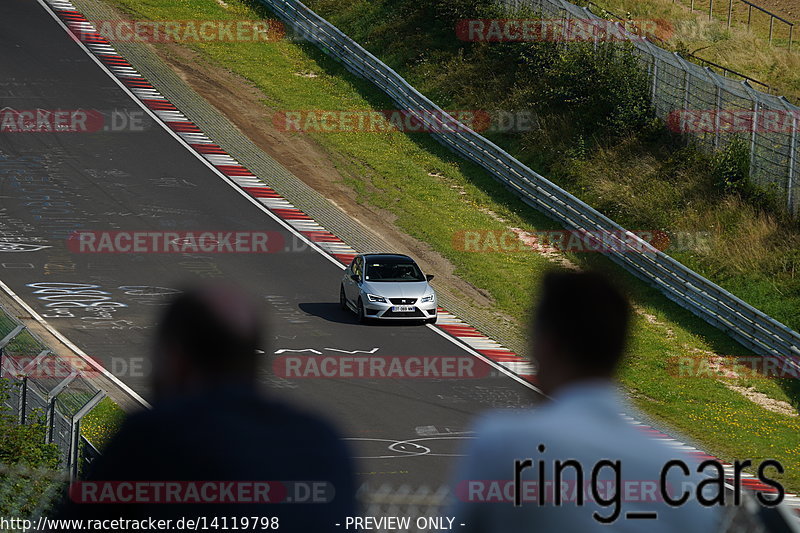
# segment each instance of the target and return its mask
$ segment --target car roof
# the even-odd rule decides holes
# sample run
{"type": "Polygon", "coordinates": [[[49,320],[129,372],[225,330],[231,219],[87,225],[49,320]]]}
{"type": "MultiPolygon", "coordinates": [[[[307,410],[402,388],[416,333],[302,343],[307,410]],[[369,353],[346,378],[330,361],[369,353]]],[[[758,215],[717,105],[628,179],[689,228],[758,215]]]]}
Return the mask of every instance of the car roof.
{"type": "Polygon", "coordinates": [[[400,258],[408,259],[410,261],[415,262],[410,256],[404,254],[386,253],[369,253],[367,254],[363,254],[363,257],[368,260],[379,260],[393,258],[395,259],[400,258]]]}

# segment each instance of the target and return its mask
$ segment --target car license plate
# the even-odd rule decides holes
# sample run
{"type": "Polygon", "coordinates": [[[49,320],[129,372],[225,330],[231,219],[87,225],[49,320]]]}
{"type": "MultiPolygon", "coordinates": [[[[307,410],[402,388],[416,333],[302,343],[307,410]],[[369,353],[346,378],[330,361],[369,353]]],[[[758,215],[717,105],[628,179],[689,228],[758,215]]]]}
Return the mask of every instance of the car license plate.
{"type": "Polygon", "coordinates": [[[414,306],[393,306],[392,309],[393,312],[413,312],[414,310],[414,306]]]}

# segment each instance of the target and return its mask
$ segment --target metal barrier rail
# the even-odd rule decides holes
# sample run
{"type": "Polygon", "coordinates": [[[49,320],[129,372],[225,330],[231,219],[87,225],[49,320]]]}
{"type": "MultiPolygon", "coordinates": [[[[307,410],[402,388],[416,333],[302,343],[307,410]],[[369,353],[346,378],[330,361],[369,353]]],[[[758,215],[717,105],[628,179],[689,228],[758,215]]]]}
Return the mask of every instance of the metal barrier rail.
{"type": "Polygon", "coordinates": [[[721,329],[758,355],[788,358],[787,362],[800,372],[800,335],[666,255],[613,221],[535,172],[494,144],[457,121],[416,90],[399,75],[331,24],[297,0],[259,0],[306,39],[316,44],[325,52],[341,61],[349,71],[373,82],[402,108],[421,120],[430,121],[436,125],[433,135],[438,141],[482,166],[509,189],[519,195],[523,201],[543,212],[569,229],[584,231],[591,235],[604,234],[617,248],[607,254],[611,259],[636,276],[658,289],[669,298],[711,324],[721,329]]]}

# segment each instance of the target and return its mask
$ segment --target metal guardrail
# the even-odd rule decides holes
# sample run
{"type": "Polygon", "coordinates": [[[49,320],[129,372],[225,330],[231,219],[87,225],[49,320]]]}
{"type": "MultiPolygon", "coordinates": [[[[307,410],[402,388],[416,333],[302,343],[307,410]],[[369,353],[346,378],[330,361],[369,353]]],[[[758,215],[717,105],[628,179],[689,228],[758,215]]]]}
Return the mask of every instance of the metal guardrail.
{"type": "Polygon", "coordinates": [[[433,122],[436,126],[432,135],[441,143],[480,165],[528,204],[543,212],[569,229],[587,232],[591,235],[607,234],[607,241],[620,248],[607,254],[611,259],[636,276],[658,289],[669,298],[711,324],[721,329],[743,345],[760,355],[787,358],[788,363],[800,370],[800,335],[666,255],[574,196],[565,191],[523,164],[496,145],[457,121],[416,90],[399,75],[331,24],[297,0],[259,0],[303,37],[343,63],[349,71],[374,83],[402,108],[421,120],[433,122]]]}

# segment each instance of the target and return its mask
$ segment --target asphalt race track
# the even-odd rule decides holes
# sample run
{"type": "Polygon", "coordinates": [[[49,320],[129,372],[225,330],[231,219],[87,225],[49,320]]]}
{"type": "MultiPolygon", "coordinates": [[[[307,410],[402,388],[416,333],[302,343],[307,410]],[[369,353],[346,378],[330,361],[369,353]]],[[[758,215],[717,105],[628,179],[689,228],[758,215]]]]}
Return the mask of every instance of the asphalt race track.
{"type": "MultiPolygon", "coordinates": [[[[43,7],[33,0],[5,0],[0,3],[0,49],[13,52],[0,54],[0,109],[31,110],[98,110],[133,128],[118,124],[125,131],[67,132],[60,133],[14,132],[0,134],[0,240],[16,245],[0,247],[0,279],[63,334],[145,398],[149,397],[147,357],[153,322],[165,298],[188,282],[224,278],[235,280],[263,299],[271,314],[270,329],[271,346],[264,346],[265,370],[261,380],[275,391],[331,415],[355,447],[364,482],[438,486],[446,481],[455,454],[476,414],[487,409],[525,406],[535,401],[532,390],[504,375],[494,375],[475,358],[477,379],[284,379],[269,372],[278,350],[313,350],[326,355],[363,350],[371,357],[404,356],[473,356],[432,329],[417,325],[358,325],[352,315],[338,309],[338,291],[342,270],[327,258],[302,243],[236,189],[224,181],[157,124],[76,44],[43,7]],[[274,253],[77,254],[67,246],[67,237],[75,230],[169,231],[273,231],[282,248],[274,253]]],[[[284,356],[314,353],[283,351],[284,356]]]]}

